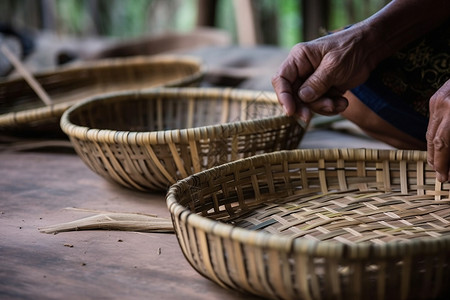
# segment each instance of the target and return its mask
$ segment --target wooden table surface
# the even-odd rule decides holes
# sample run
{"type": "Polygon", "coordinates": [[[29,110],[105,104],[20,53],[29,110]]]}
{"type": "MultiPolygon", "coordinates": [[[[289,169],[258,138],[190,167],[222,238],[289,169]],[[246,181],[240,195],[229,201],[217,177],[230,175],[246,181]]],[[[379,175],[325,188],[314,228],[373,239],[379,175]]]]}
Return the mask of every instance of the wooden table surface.
{"type": "Polygon", "coordinates": [[[106,181],[88,169],[75,153],[23,152],[7,152],[0,153],[0,299],[181,299],[242,299],[242,295],[222,288],[198,274],[188,263],[180,250],[175,234],[145,233],[100,230],[65,232],[54,235],[41,233],[37,228],[82,218],[94,214],[65,209],[71,207],[112,211],[150,213],[163,217],[170,217],[165,204],[164,194],[139,192],[120,187],[106,181]]]}

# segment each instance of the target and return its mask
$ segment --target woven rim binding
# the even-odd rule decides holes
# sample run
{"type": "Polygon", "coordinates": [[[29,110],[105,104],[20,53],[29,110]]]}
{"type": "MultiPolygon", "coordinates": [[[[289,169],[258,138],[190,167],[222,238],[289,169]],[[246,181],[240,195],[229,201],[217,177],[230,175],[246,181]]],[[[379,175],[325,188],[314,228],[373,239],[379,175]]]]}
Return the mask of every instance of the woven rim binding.
{"type": "MultiPolygon", "coordinates": [[[[197,96],[200,92],[205,98],[215,96],[219,94],[228,95],[230,98],[248,95],[256,95],[261,92],[250,90],[239,90],[231,88],[224,89],[218,88],[151,88],[138,91],[129,91],[114,93],[109,93],[83,101],[66,110],[62,116],[60,121],[60,125],[64,133],[70,136],[86,141],[112,143],[125,143],[133,145],[160,144],[194,141],[216,136],[220,136],[224,138],[245,133],[254,132],[254,128],[270,128],[274,125],[281,126],[292,122],[291,118],[282,115],[257,119],[231,122],[222,124],[203,126],[192,128],[175,129],[146,132],[139,132],[91,128],[74,124],[70,120],[70,115],[82,107],[100,101],[107,101],[112,97],[138,97],[139,95],[168,96],[197,96]]],[[[271,102],[277,103],[277,99],[275,94],[271,92],[263,92],[271,102]]],[[[304,129],[308,126],[300,120],[296,120],[304,129]]]]}

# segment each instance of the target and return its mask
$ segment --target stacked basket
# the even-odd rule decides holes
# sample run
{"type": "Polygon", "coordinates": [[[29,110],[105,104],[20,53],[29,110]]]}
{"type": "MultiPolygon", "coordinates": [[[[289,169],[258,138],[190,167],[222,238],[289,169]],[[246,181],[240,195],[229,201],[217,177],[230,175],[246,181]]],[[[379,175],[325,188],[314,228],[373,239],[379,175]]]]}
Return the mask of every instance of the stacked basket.
{"type": "Polygon", "coordinates": [[[108,59],[60,68],[56,70],[35,74],[35,79],[49,95],[52,101],[51,105],[45,106],[25,80],[21,78],[0,82],[0,132],[15,132],[52,133],[59,130],[59,120],[63,112],[73,105],[93,96],[106,93],[162,86],[197,86],[205,72],[200,60],[190,57],[161,55],[152,57],[137,57],[108,59]]]}

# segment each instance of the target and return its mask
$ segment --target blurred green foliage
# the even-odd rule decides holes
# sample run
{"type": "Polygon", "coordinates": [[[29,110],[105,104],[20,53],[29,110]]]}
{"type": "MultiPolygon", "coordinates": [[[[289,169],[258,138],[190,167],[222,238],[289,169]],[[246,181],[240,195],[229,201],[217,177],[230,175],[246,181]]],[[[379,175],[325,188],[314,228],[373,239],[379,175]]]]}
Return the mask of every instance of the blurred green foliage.
{"type": "Polygon", "coordinates": [[[279,46],[290,47],[302,40],[302,17],[299,13],[301,10],[301,3],[296,0],[280,0],[279,3],[279,22],[278,26],[279,36],[279,46]]]}
{"type": "MultiPolygon", "coordinates": [[[[31,20],[38,24],[37,19],[51,18],[51,22],[40,22],[53,25],[53,30],[60,34],[80,35],[100,35],[116,37],[132,37],[147,34],[153,34],[168,31],[188,31],[196,27],[197,0],[49,0],[45,1],[27,0],[0,0],[0,20],[8,21],[21,25],[30,25],[31,20]],[[38,4],[46,2],[46,6],[39,9],[38,4]],[[40,16],[33,16],[33,11],[40,16]]],[[[302,29],[303,25],[301,0],[255,0],[254,3],[260,22],[264,43],[274,44],[284,47],[290,47],[303,40],[302,29]]],[[[371,15],[380,9],[389,1],[383,0],[329,0],[328,13],[329,18],[328,25],[324,30],[332,30],[361,20],[371,15]]],[[[236,41],[236,23],[234,17],[233,0],[218,0],[217,7],[216,26],[229,31],[236,41]]]]}

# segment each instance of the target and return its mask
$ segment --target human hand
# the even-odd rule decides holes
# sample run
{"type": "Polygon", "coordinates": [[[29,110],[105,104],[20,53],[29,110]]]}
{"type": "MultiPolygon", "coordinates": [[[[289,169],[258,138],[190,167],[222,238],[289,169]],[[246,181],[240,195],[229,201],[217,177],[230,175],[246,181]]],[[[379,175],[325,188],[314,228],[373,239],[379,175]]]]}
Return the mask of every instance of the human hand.
{"type": "Polygon", "coordinates": [[[343,96],[346,90],[361,84],[366,80],[376,64],[370,57],[374,47],[369,47],[368,38],[361,26],[357,26],[308,42],[298,44],[292,48],[289,55],[280,68],[278,72],[272,79],[272,84],[281,104],[287,115],[295,115],[306,122],[311,118],[312,112],[328,115],[338,114],[346,109],[348,102],[343,96]]]}
{"type": "Polygon", "coordinates": [[[450,83],[449,79],[431,98],[429,103],[430,113],[428,128],[426,136],[427,140],[427,155],[428,163],[433,167],[436,172],[436,176],[439,181],[442,182],[448,181],[450,176],[449,168],[450,160],[450,83]]]}

